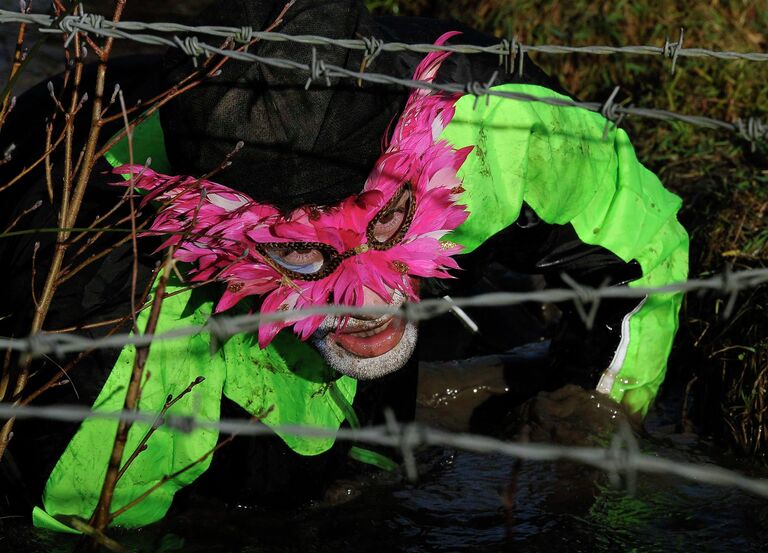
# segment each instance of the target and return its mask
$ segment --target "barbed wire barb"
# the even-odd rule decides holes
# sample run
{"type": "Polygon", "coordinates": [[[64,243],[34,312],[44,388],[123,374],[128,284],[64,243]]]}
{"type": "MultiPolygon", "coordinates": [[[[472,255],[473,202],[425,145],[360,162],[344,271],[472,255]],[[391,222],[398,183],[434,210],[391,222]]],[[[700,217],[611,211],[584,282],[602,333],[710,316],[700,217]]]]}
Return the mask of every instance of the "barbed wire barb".
{"type": "Polygon", "coordinates": [[[616,86],[603,105],[600,110],[601,115],[606,119],[602,137],[603,141],[607,140],[610,130],[612,124],[614,128],[618,128],[626,114],[618,112],[618,107],[614,102],[620,90],[620,86],[616,86]]]}
{"type": "Polygon", "coordinates": [[[679,31],[679,36],[678,41],[670,44],[669,37],[666,38],[665,43],[662,49],[662,55],[672,60],[670,71],[671,74],[674,75],[678,58],[683,47],[684,35],[684,28],[681,27],[679,31]]]}

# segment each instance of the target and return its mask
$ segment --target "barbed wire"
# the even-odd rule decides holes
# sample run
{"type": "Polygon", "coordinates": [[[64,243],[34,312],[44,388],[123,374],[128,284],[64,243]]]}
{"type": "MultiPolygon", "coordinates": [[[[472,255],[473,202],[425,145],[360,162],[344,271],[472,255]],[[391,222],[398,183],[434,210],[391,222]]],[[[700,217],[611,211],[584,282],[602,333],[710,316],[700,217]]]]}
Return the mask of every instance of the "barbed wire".
{"type": "Polygon", "coordinates": [[[443,298],[428,299],[418,302],[405,302],[401,306],[359,307],[332,305],[262,314],[258,313],[244,315],[211,317],[205,324],[187,326],[156,334],[116,334],[95,338],[69,333],[37,333],[24,337],[0,337],[0,349],[27,352],[34,356],[53,354],[60,357],[70,353],[132,345],[138,347],[147,346],[158,340],[168,340],[207,332],[222,341],[238,333],[253,332],[263,323],[299,320],[310,315],[353,316],[379,317],[391,314],[410,321],[431,319],[459,308],[474,307],[500,307],[528,302],[557,303],[569,301],[574,302],[578,313],[589,328],[593,321],[599,302],[606,299],[629,298],[642,298],[651,294],[715,290],[729,296],[724,314],[728,316],[733,308],[739,291],[758,287],[768,283],[768,269],[750,269],[736,272],[729,271],[704,279],[692,279],[663,286],[648,287],[608,286],[593,287],[580,284],[564,274],[564,280],[570,287],[521,292],[497,292],[447,300],[443,298]],[[588,312],[586,306],[593,307],[588,312]]]}
{"type": "MultiPolygon", "coordinates": [[[[246,43],[256,39],[264,41],[285,42],[317,46],[330,46],[364,51],[370,59],[382,52],[411,52],[415,53],[450,52],[465,54],[486,54],[497,55],[511,67],[515,59],[524,53],[533,52],[558,55],[563,54],[582,54],[611,55],[615,54],[660,56],[671,59],[674,63],[680,57],[768,62],[768,52],[743,52],[683,47],[684,32],[682,28],[677,42],[670,42],[668,37],[662,46],[644,45],[613,46],[599,45],[572,46],[555,44],[526,44],[515,38],[502,40],[496,44],[483,46],[470,44],[438,45],[427,43],[406,43],[394,41],[389,42],[375,37],[367,37],[359,39],[339,39],[316,35],[293,35],[271,31],[259,31],[247,26],[238,27],[207,25],[189,25],[169,22],[113,21],[96,14],[69,15],[59,18],[44,14],[25,14],[0,9],[0,23],[21,23],[34,24],[41,28],[41,32],[63,32],[69,34],[76,32],[97,33],[115,38],[134,38],[140,30],[158,33],[191,34],[230,38],[239,43],[246,43]]],[[[140,35],[134,39],[150,44],[156,44],[154,35],[140,35]]]]}
{"type": "MultiPolygon", "coordinates": [[[[86,13],[58,18],[41,14],[26,14],[0,10],[0,22],[22,22],[38,25],[41,32],[65,32],[70,38],[77,32],[125,39],[141,43],[180,49],[196,61],[199,56],[218,55],[241,61],[308,73],[307,87],[320,80],[330,87],[331,79],[338,78],[417,89],[425,89],[442,92],[471,94],[478,97],[498,97],[523,101],[537,102],[563,107],[578,107],[600,113],[607,119],[615,123],[627,115],[666,121],[682,122],[705,128],[729,131],[752,143],[768,139],[768,125],[759,117],[737,118],[731,122],[698,115],[688,115],[660,109],[620,105],[614,102],[618,88],[603,102],[585,102],[493,89],[497,75],[487,82],[449,83],[437,83],[398,77],[379,73],[356,71],[324,62],[313,47],[311,62],[306,63],[217,47],[201,41],[195,36],[169,38],[135,32],[150,25],[171,32],[189,32],[197,27],[165,23],[112,22],[99,15],[86,13]]],[[[233,37],[236,42],[243,42],[246,37],[257,38],[264,34],[272,40],[301,42],[305,40],[326,39],[321,43],[359,49],[361,43],[374,55],[384,49],[386,44],[399,45],[393,48],[419,47],[468,53],[454,48],[467,48],[477,53],[495,53],[511,61],[512,43],[502,41],[503,48],[498,45],[485,47],[468,45],[444,46],[376,42],[369,38],[359,40],[343,40],[303,35],[257,32],[249,28],[208,27],[222,33],[215,36],[233,37]]],[[[665,43],[662,53],[673,60],[673,69],[678,57],[683,54],[682,36],[677,43],[665,43]]],[[[550,53],[563,53],[570,48],[595,48],[595,53],[611,53],[611,47],[571,47],[547,45],[537,48],[550,53]]],[[[634,53],[653,53],[653,46],[631,46],[625,52],[635,49],[634,53]]],[[[768,54],[751,53],[747,59],[762,61],[768,60],[768,54]]],[[[686,55],[708,55],[704,49],[691,49],[686,55]]],[[[518,53],[518,63],[522,63],[519,42],[515,42],[518,53]]],[[[722,59],[735,59],[736,52],[719,52],[732,57],[722,59]]]]}
{"type": "MultiPolygon", "coordinates": [[[[619,476],[626,476],[626,482],[635,482],[638,473],[650,473],[672,475],[700,483],[734,487],[768,499],[768,480],[748,477],[723,467],[675,460],[642,453],[634,434],[626,423],[620,424],[608,448],[524,442],[512,442],[476,434],[449,432],[417,423],[399,423],[389,411],[386,425],[357,428],[341,428],[337,430],[319,427],[296,425],[267,426],[240,419],[203,420],[190,416],[166,415],[160,424],[186,433],[196,429],[215,430],[225,435],[266,436],[276,433],[305,437],[328,438],[391,447],[399,450],[403,457],[407,476],[412,480],[417,477],[414,450],[422,446],[450,448],[484,454],[497,454],[530,461],[571,461],[606,471],[614,482],[619,482],[619,476]]],[[[68,422],[79,422],[92,418],[127,421],[152,425],[158,424],[157,414],[134,411],[98,412],[79,405],[37,406],[0,403],[0,418],[38,418],[68,422]]]]}

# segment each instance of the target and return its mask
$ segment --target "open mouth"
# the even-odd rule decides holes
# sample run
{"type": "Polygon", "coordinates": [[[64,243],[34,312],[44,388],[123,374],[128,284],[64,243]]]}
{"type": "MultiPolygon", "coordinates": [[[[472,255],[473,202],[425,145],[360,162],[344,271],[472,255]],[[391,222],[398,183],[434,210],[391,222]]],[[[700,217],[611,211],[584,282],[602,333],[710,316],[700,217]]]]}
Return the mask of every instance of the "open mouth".
{"type": "Polygon", "coordinates": [[[382,355],[393,349],[401,340],[405,331],[405,321],[398,317],[388,315],[372,321],[363,321],[359,319],[350,319],[347,325],[329,337],[332,341],[351,354],[364,358],[370,358],[382,355]]]}

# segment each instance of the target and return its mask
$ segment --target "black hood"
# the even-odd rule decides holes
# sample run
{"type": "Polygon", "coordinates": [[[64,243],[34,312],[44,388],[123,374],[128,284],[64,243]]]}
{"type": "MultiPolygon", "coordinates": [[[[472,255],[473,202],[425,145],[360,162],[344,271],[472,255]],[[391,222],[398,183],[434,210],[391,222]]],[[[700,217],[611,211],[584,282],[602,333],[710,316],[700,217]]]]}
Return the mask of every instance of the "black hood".
{"type": "MultiPolygon", "coordinates": [[[[390,87],[365,84],[360,88],[355,81],[334,79],[328,88],[324,79],[305,90],[308,73],[278,68],[264,64],[229,60],[223,67],[221,75],[178,97],[162,109],[161,116],[169,159],[179,174],[202,175],[219,166],[238,141],[244,141],[244,148],[232,159],[232,165],[217,175],[216,180],[244,192],[257,201],[272,204],[285,211],[306,204],[331,204],[361,190],[368,173],[381,152],[381,139],[403,102],[406,92],[390,87]]],[[[283,23],[277,30],[289,34],[312,34],[344,39],[375,35],[375,23],[361,2],[349,0],[324,1],[298,0],[288,10],[283,23]]],[[[275,19],[285,3],[248,0],[222,0],[198,19],[208,25],[248,26],[261,31],[275,19]]],[[[313,47],[289,42],[261,41],[248,50],[257,55],[310,63],[313,47]]],[[[317,57],[327,63],[358,71],[362,62],[364,52],[329,46],[317,48],[317,57]]],[[[165,59],[165,74],[169,87],[193,70],[190,58],[175,49],[165,59]]],[[[372,71],[394,74],[395,68],[389,66],[394,56],[380,56],[368,67],[372,71]]]]}

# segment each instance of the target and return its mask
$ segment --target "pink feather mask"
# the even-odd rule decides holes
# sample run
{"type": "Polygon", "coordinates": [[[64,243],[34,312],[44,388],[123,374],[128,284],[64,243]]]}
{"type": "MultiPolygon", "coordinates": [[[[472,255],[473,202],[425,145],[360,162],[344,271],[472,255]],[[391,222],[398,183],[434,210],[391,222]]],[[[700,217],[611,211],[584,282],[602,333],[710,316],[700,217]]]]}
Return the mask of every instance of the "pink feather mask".
{"type": "MultiPolygon", "coordinates": [[[[286,215],[271,206],[257,203],[244,194],[217,183],[188,176],[167,176],[138,165],[124,165],[113,170],[119,174],[132,174],[135,187],[147,193],[141,202],[160,201],[159,211],[150,228],[151,234],[173,233],[160,248],[176,245],[175,259],[193,264],[190,274],[191,281],[221,280],[228,284],[214,311],[223,312],[249,296],[262,295],[261,314],[332,304],[362,306],[366,287],[389,303],[397,291],[411,301],[419,301],[414,278],[450,278],[449,269],[459,269],[453,257],[462,247],[441,239],[465,220],[468,214],[456,201],[463,190],[457,172],[473,148],[456,149],[438,136],[453,117],[458,94],[437,94],[421,88],[412,93],[396,126],[392,138],[367,179],[362,192],[332,206],[303,206],[286,215]]],[[[326,317],[317,314],[297,321],[261,324],[258,335],[260,348],[266,347],[280,330],[291,325],[302,340],[310,338],[326,317]]],[[[428,54],[415,70],[414,79],[431,82],[449,52],[435,52],[428,54]]],[[[441,44],[457,32],[442,35],[435,44],[441,44]]]]}

